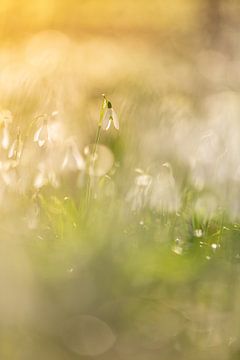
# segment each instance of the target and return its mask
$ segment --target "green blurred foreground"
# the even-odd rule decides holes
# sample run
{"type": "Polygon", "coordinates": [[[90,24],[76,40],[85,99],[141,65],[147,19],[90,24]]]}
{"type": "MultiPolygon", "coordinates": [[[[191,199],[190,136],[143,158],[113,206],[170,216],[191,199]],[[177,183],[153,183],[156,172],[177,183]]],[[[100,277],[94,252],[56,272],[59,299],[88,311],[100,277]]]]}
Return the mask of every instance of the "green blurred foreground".
{"type": "Polygon", "coordinates": [[[79,1],[57,1],[15,2],[3,0],[0,6],[2,14],[0,60],[0,201],[0,268],[0,360],[71,360],[95,358],[101,360],[206,360],[237,360],[240,356],[240,244],[240,182],[240,150],[239,99],[240,89],[238,1],[170,1],[168,7],[161,1],[113,2],[79,1]],[[102,128],[96,144],[96,136],[99,123],[104,127],[105,107],[101,113],[102,92],[106,94],[119,118],[120,130],[112,121],[110,129],[106,131],[102,128]]]}

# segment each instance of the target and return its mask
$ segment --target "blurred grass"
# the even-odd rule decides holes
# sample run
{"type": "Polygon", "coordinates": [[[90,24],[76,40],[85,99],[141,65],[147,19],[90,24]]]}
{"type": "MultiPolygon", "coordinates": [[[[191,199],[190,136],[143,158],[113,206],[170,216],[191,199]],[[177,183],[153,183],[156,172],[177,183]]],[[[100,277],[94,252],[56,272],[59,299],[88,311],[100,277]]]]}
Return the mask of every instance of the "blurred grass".
{"type": "MultiPolygon", "coordinates": [[[[120,117],[120,132],[103,133],[100,141],[112,151],[115,161],[112,171],[95,184],[92,200],[88,208],[85,201],[85,187],[76,187],[77,176],[75,172],[65,177],[59,190],[47,185],[36,192],[31,184],[24,195],[10,188],[1,198],[1,239],[0,358],[6,360],[59,359],[87,359],[93,355],[98,359],[139,360],[172,359],[238,359],[240,339],[239,318],[239,190],[237,173],[239,152],[238,99],[240,80],[238,65],[238,2],[173,0],[135,1],[11,1],[2,0],[0,4],[1,21],[0,82],[1,107],[12,110],[14,125],[10,135],[15,136],[16,126],[20,125],[28,145],[35,130],[29,126],[37,114],[59,110],[59,122],[64,125],[65,137],[75,134],[81,151],[94,141],[99,113],[101,93],[106,92],[120,117]],[[162,164],[168,162],[172,167],[176,196],[180,197],[180,207],[171,212],[154,206],[160,182],[151,201],[137,185],[136,167],[158,181],[170,175],[162,164]],[[142,203],[147,202],[142,208],[134,208],[128,193],[142,203]],[[219,173],[214,173],[219,153],[223,160],[218,162],[219,173]]],[[[32,173],[42,159],[34,147],[29,147],[30,163],[22,172],[33,177],[32,173]]]]}

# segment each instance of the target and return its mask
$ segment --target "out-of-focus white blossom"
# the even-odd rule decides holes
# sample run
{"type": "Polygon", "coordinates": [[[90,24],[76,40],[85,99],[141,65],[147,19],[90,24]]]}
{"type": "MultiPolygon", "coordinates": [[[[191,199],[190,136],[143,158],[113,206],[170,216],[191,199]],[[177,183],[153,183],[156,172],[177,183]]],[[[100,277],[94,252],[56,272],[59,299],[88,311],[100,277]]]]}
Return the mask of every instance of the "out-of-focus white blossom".
{"type": "Polygon", "coordinates": [[[85,169],[85,162],[78,148],[76,143],[73,138],[69,138],[66,142],[67,147],[66,150],[62,164],[61,168],[64,170],[73,171],[77,170],[81,171],[85,169]]]}
{"type": "Polygon", "coordinates": [[[64,130],[61,122],[59,122],[56,118],[58,114],[58,111],[54,111],[50,114],[43,114],[39,116],[36,117],[36,119],[42,119],[42,121],[41,125],[35,133],[34,136],[34,142],[38,143],[39,147],[43,147],[47,145],[53,144],[58,142],[62,142],[64,138],[64,130]]]}
{"type": "Polygon", "coordinates": [[[43,147],[43,146],[48,144],[49,141],[50,143],[50,138],[48,128],[48,123],[46,118],[45,117],[42,124],[39,128],[35,133],[34,136],[34,142],[35,142],[40,146],[38,147],[43,147]]]}
{"type": "Polygon", "coordinates": [[[0,162],[0,175],[3,182],[7,187],[14,188],[14,190],[17,190],[17,184],[20,180],[17,173],[17,162],[15,161],[3,161],[5,162],[0,162]]]}
{"type": "Polygon", "coordinates": [[[137,169],[138,174],[135,178],[135,184],[130,190],[127,195],[127,201],[129,201],[132,205],[131,207],[133,211],[137,211],[144,207],[148,203],[149,197],[149,193],[151,188],[152,182],[152,176],[143,172],[141,169],[137,169]]]}
{"type": "Polygon", "coordinates": [[[1,110],[0,113],[0,126],[2,127],[1,132],[1,145],[4,150],[8,149],[10,143],[9,126],[11,124],[13,119],[12,114],[9,110],[1,110]]]}
{"type": "Polygon", "coordinates": [[[38,167],[38,171],[37,175],[34,180],[34,187],[37,189],[39,189],[48,184],[49,184],[54,187],[57,188],[60,186],[60,183],[58,178],[56,174],[52,169],[48,169],[45,165],[44,163],[40,163],[38,167]]]}
{"type": "Polygon", "coordinates": [[[158,211],[161,210],[165,211],[174,212],[178,210],[180,206],[180,196],[173,175],[171,165],[168,163],[163,163],[160,173],[155,176],[152,176],[143,172],[141,169],[137,169],[138,174],[135,179],[135,185],[129,192],[127,196],[127,200],[131,202],[133,210],[138,210],[146,206],[158,211]]]}
{"type": "Polygon", "coordinates": [[[142,175],[138,175],[135,179],[135,184],[140,188],[147,188],[145,189],[149,188],[152,182],[152,177],[150,175],[146,174],[140,174],[142,175]]]}
{"type": "Polygon", "coordinates": [[[163,163],[162,167],[160,172],[154,180],[152,185],[152,189],[149,203],[150,207],[156,210],[160,210],[172,212],[176,212],[180,206],[180,197],[175,181],[173,174],[171,165],[168,163],[163,163]]]}
{"type": "Polygon", "coordinates": [[[195,229],[194,232],[194,236],[198,238],[201,238],[203,235],[203,230],[199,228],[200,229],[195,229]]]}
{"type": "Polygon", "coordinates": [[[112,105],[110,101],[107,101],[107,108],[104,114],[102,122],[102,127],[104,130],[108,130],[110,127],[113,122],[114,127],[118,130],[119,130],[119,120],[117,115],[115,111],[112,107],[112,105]]]}
{"type": "Polygon", "coordinates": [[[54,120],[53,122],[49,122],[48,125],[48,135],[51,142],[56,143],[62,142],[64,139],[64,130],[61,122],[54,120]]]}
{"type": "Polygon", "coordinates": [[[11,159],[15,160],[19,160],[21,156],[23,148],[23,142],[21,138],[21,134],[19,128],[18,131],[17,136],[16,138],[10,147],[8,153],[8,158],[11,159]]]}

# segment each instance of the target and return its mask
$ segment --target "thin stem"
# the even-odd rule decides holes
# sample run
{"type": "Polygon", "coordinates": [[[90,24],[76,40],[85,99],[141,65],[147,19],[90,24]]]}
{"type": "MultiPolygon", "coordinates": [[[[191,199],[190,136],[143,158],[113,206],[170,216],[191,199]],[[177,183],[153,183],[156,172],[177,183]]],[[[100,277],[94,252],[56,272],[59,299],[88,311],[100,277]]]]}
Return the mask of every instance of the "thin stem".
{"type": "Polygon", "coordinates": [[[100,125],[99,124],[98,128],[95,142],[92,155],[93,163],[94,165],[94,157],[96,153],[97,149],[97,145],[98,145],[100,139],[100,135],[102,126],[100,125]]]}
{"type": "Polygon", "coordinates": [[[86,197],[87,204],[88,206],[91,196],[91,189],[92,181],[91,183],[92,178],[91,176],[93,175],[94,177],[94,166],[95,156],[97,151],[97,147],[100,139],[101,130],[102,126],[100,125],[99,124],[97,131],[96,137],[92,153],[90,157],[89,167],[88,168],[89,174],[87,186],[86,197]],[[92,171],[92,175],[91,175],[91,171],[92,171]]]}
{"type": "Polygon", "coordinates": [[[221,221],[220,230],[218,240],[218,244],[221,243],[223,236],[224,225],[225,215],[224,210],[222,210],[222,214],[221,221]]]}

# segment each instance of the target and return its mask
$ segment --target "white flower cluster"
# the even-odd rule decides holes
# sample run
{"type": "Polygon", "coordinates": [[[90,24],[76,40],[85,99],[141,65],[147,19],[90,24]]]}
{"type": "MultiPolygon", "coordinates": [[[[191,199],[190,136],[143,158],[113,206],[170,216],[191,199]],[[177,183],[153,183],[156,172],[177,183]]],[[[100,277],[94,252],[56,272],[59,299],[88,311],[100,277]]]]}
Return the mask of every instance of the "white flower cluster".
{"type": "Polygon", "coordinates": [[[171,165],[168,163],[163,163],[160,170],[155,176],[150,175],[146,173],[140,169],[136,169],[137,175],[135,178],[135,183],[128,193],[127,197],[127,201],[131,203],[132,210],[137,211],[147,206],[154,210],[170,212],[175,212],[179,209],[180,205],[180,197],[179,193],[173,174],[171,165]]]}
{"type": "MultiPolygon", "coordinates": [[[[10,189],[15,192],[22,193],[30,189],[37,191],[46,185],[50,185],[56,188],[60,186],[63,179],[70,174],[72,178],[76,178],[76,185],[80,184],[79,179],[86,175],[91,177],[89,166],[89,162],[93,167],[96,160],[98,163],[98,171],[94,172],[94,176],[103,175],[105,170],[99,172],[99,156],[94,155],[94,159],[90,159],[92,154],[86,151],[82,154],[79,148],[78,143],[75,137],[66,137],[63,124],[59,119],[58,111],[54,111],[50,114],[43,114],[35,117],[24,135],[14,123],[12,113],[8,110],[3,109],[0,113],[0,197],[10,189]]],[[[109,101],[108,100],[102,119],[102,128],[108,130],[112,122],[118,130],[119,126],[118,118],[109,101]]],[[[103,168],[110,169],[109,164],[103,168]]]]}

